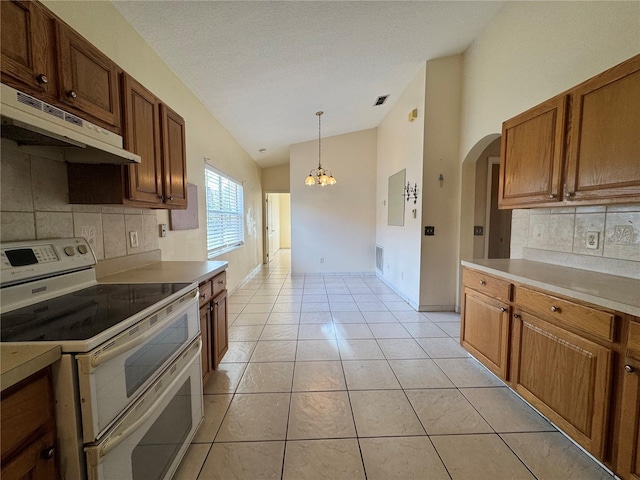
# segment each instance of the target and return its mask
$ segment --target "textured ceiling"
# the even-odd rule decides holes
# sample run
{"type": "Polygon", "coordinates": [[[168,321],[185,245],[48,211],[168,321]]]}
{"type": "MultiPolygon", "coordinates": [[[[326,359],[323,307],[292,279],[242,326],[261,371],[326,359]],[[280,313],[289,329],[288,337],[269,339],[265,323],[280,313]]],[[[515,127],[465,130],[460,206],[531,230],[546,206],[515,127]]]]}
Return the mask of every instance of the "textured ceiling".
{"type": "Polygon", "coordinates": [[[317,110],[323,110],[322,137],[376,127],[426,60],[463,52],[499,11],[504,2],[480,1],[413,1],[409,2],[319,1],[115,1],[114,5],[262,168],[289,162],[289,145],[317,138],[317,110]],[[378,95],[391,95],[383,106],[372,107],[378,95]]]}

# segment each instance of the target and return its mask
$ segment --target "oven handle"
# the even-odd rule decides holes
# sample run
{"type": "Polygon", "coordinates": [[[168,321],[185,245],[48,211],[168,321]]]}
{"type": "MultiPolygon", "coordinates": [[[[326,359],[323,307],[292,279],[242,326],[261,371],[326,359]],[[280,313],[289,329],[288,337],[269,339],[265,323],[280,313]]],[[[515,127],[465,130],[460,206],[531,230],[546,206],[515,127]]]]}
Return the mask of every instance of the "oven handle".
{"type": "MultiPolygon", "coordinates": [[[[127,342],[105,351],[101,351],[91,358],[91,367],[96,368],[100,365],[116,357],[122,353],[131,349],[143,343],[165,327],[167,323],[173,321],[173,318],[169,318],[164,321],[159,323],[145,332],[135,337],[129,342],[127,342]]],[[[194,300],[198,297],[198,290],[196,290],[192,294],[194,300]]]]}
{"type": "MultiPolygon", "coordinates": [[[[99,450],[99,457],[105,457],[109,451],[116,447],[127,438],[143,424],[148,420],[150,416],[154,414],[156,406],[164,400],[175,385],[182,380],[182,376],[189,368],[192,362],[188,362],[186,366],[177,374],[172,382],[166,387],[164,392],[159,396],[154,404],[147,408],[143,415],[131,425],[116,436],[107,439],[99,450]]],[[[197,348],[197,355],[201,354],[202,345],[202,341],[200,337],[198,337],[197,344],[182,355],[185,355],[195,348],[197,348]]]]}

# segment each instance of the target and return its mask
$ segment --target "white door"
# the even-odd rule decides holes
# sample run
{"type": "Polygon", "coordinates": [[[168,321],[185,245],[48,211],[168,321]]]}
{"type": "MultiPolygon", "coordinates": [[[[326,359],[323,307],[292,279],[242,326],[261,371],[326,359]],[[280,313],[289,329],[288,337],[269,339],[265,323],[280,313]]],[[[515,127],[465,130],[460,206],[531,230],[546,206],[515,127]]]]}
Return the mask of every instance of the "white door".
{"type": "Polygon", "coordinates": [[[266,214],[267,254],[267,258],[268,262],[272,262],[276,249],[274,243],[274,221],[275,223],[274,214],[274,196],[271,194],[266,194],[266,214]]]}

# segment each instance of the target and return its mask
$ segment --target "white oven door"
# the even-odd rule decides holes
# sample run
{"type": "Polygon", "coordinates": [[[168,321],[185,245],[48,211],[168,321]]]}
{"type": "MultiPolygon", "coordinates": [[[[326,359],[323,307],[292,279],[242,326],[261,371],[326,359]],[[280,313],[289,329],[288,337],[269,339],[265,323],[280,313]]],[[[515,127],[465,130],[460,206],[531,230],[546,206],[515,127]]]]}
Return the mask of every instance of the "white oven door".
{"type": "Polygon", "coordinates": [[[84,443],[90,443],[98,439],[109,426],[154,380],[179,353],[198,336],[200,325],[198,315],[198,291],[194,290],[150,316],[132,326],[106,343],[86,354],[77,355],[83,432],[84,443]]]}
{"type": "Polygon", "coordinates": [[[197,339],[163,374],[104,436],[99,443],[85,447],[89,480],[162,480],[171,478],[185,453],[203,418],[203,404],[201,374],[201,340],[197,339]]]}

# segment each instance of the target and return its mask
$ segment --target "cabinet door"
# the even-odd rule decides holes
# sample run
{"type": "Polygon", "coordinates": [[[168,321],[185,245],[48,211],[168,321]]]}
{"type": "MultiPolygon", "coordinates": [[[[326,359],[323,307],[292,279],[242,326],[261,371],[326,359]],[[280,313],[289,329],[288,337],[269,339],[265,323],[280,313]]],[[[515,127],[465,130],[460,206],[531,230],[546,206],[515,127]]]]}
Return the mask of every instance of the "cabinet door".
{"type": "Polygon", "coordinates": [[[548,323],[529,313],[515,312],[514,317],[514,338],[512,358],[513,364],[511,379],[517,392],[570,436],[596,457],[603,458],[611,388],[611,350],[548,323]]]}
{"type": "Polygon", "coordinates": [[[620,425],[620,440],[618,443],[617,474],[626,480],[640,480],[640,362],[627,358],[625,364],[625,371],[623,378],[622,402],[620,416],[623,420],[620,425]]]}
{"type": "Polygon", "coordinates": [[[499,208],[513,208],[561,201],[561,182],[564,151],[564,137],[567,95],[560,95],[516,117],[504,122],[502,132],[499,189],[499,208]]]}
{"type": "Polygon", "coordinates": [[[183,118],[162,103],[161,107],[162,131],[162,150],[164,173],[163,172],[164,186],[164,200],[167,208],[187,208],[187,200],[186,153],[185,130],[185,126],[183,118]]]}
{"type": "Polygon", "coordinates": [[[132,201],[148,203],[152,205],[162,204],[162,166],[161,161],[159,103],[158,99],[139,83],[127,74],[123,74],[122,88],[124,115],[124,144],[125,148],[141,156],[141,164],[127,166],[128,171],[127,180],[127,197],[132,201]]]}
{"type": "Polygon", "coordinates": [[[1,39],[0,45],[1,51],[2,82],[20,89],[25,85],[31,93],[41,92],[55,96],[56,75],[54,63],[54,54],[53,21],[36,2],[18,1],[0,1],[1,39]]]}
{"type": "Polygon", "coordinates": [[[226,291],[224,291],[213,300],[213,348],[214,370],[222,360],[228,349],[228,327],[227,300],[226,291]]]}
{"type": "Polygon", "coordinates": [[[82,115],[87,115],[105,123],[114,131],[119,133],[121,124],[120,113],[120,100],[118,80],[118,66],[78,34],[61,23],[57,23],[57,32],[59,73],[61,82],[60,89],[60,100],[80,111],[82,115]]]}
{"type": "Polygon", "coordinates": [[[200,328],[202,343],[202,350],[201,354],[202,358],[202,369],[203,383],[204,385],[207,381],[213,368],[211,341],[211,309],[210,304],[206,304],[204,307],[200,308],[200,328]]]}
{"type": "Polygon", "coordinates": [[[640,201],[640,55],[593,78],[576,88],[572,93],[571,126],[572,126],[565,193],[568,199],[582,200],[613,199],[620,202],[640,201]]]}
{"type": "Polygon", "coordinates": [[[55,451],[53,446],[55,443],[53,432],[49,432],[37,439],[23,449],[12,459],[2,465],[2,476],[3,480],[39,480],[43,479],[54,480],[58,478],[55,460],[55,451]]]}
{"type": "Polygon", "coordinates": [[[461,344],[477,359],[502,379],[506,380],[508,371],[508,357],[510,322],[509,309],[507,305],[468,288],[464,288],[464,309],[461,332],[461,344]]]}

